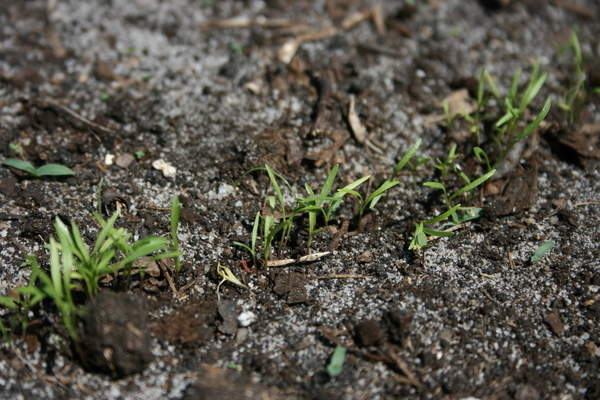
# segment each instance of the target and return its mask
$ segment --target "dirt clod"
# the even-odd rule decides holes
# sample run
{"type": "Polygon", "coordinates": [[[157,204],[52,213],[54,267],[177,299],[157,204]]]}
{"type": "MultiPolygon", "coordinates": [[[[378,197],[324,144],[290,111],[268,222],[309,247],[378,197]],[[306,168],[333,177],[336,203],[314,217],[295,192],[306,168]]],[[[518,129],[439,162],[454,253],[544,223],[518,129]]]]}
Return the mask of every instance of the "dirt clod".
{"type": "Polygon", "coordinates": [[[109,374],[114,378],[119,378],[139,372],[145,369],[154,358],[150,350],[151,338],[148,326],[147,309],[143,298],[123,293],[103,292],[87,304],[87,312],[82,318],[83,334],[76,346],[82,361],[88,368],[109,374]]]}

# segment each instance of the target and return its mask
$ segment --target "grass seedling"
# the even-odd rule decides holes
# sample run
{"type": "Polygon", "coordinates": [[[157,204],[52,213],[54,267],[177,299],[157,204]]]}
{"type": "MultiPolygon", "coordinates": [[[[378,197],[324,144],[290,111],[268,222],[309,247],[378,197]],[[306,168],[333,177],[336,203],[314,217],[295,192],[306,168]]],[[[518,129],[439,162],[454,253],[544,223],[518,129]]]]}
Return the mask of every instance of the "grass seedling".
{"type": "Polygon", "coordinates": [[[586,75],[583,69],[583,57],[579,40],[576,33],[572,31],[568,41],[558,50],[561,57],[570,50],[572,54],[574,66],[573,77],[570,82],[570,85],[564,96],[564,101],[558,105],[560,108],[568,113],[570,123],[573,123],[575,119],[585,102],[586,97],[585,88],[586,75]]]}
{"type": "Polygon", "coordinates": [[[448,195],[446,188],[442,183],[436,182],[426,182],[422,185],[434,188],[442,190],[445,200],[446,205],[448,209],[452,208],[451,203],[452,200],[461,195],[472,192],[476,188],[493,176],[496,170],[492,170],[480,177],[471,182],[464,173],[460,176],[466,180],[466,185],[461,188],[455,192],[451,195],[448,195]]]}
{"type": "Polygon", "coordinates": [[[530,263],[532,264],[536,263],[540,260],[554,247],[555,243],[554,241],[548,241],[544,243],[534,252],[530,259],[530,263]]]}
{"type": "Polygon", "coordinates": [[[179,242],[177,234],[178,226],[180,220],[181,212],[181,204],[178,196],[174,196],[172,200],[171,208],[170,213],[170,231],[172,242],[171,250],[174,254],[178,254],[173,257],[174,261],[175,277],[176,284],[178,285],[181,268],[179,246],[179,242]]]}
{"type": "MultiPolygon", "coordinates": [[[[96,219],[102,227],[101,231],[91,251],[84,242],[75,223],[71,223],[71,230],[57,217],[55,224],[55,229],[59,238],[59,248],[62,252],[67,251],[72,253],[72,262],[74,270],[72,274],[72,279],[81,279],[83,283],[83,288],[88,298],[94,297],[98,292],[98,282],[103,276],[123,270],[124,282],[127,283],[132,269],[133,263],[142,257],[146,257],[156,252],[163,252],[169,250],[169,240],[161,237],[149,237],[132,243],[128,242],[132,235],[123,228],[114,229],[114,225],[119,215],[118,211],[106,222],[99,214],[93,213],[96,219]]],[[[182,253],[173,251],[157,255],[155,259],[175,257],[182,253]]]]}
{"type": "Polygon", "coordinates": [[[530,124],[518,135],[511,140],[508,145],[505,146],[500,155],[496,160],[491,167],[493,169],[497,168],[499,164],[506,156],[515,145],[522,140],[530,135],[540,124],[544,119],[548,113],[550,109],[551,105],[551,99],[552,98],[548,97],[542,110],[531,124],[530,124]]]}
{"type": "Polygon", "coordinates": [[[424,221],[422,221],[416,224],[413,238],[408,249],[418,251],[428,246],[428,241],[427,236],[447,237],[453,235],[453,232],[442,231],[426,228],[424,224],[433,224],[445,220],[456,213],[456,211],[460,209],[461,205],[458,204],[437,217],[424,221]]]}
{"type": "Polygon", "coordinates": [[[515,74],[509,92],[508,96],[505,100],[506,111],[504,115],[496,122],[494,126],[497,134],[492,137],[498,144],[502,144],[504,137],[508,136],[511,141],[517,124],[523,115],[525,110],[536,96],[544,83],[548,75],[547,73],[540,74],[540,63],[538,59],[535,64],[528,84],[524,91],[520,96],[518,93],[518,86],[521,73],[520,68],[515,74]]]}
{"type": "Polygon", "coordinates": [[[326,371],[331,378],[333,378],[341,374],[345,360],[346,353],[347,351],[345,347],[337,345],[334,351],[331,356],[329,363],[326,367],[326,371]]]}
{"type": "Polygon", "coordinates": [[[32,271],[28,285],[14,289],[22,298],[0,297],[0,303],[13,311],[20,311],[25,315],[34,306],[45,298],[50,298],[60,313],[62,321],[72,339],[77,340],[76,319],[78,309],[73,299],[73,290],[82,290],[88,299],[98,294],[100,278],[113,273],[117,282],[117,272],[123,271],[124,281],[128,282],[133,263],[156,252],[172,251],[156,255],[154,259],[177,257],[182,253],[177,250],[177,245],[170,249],[168,238],[149,237],[132,243],[128,242],[132,235],[123,228],[116,229],[114,225],[119,215],[119,210],[113,214],[109,221],[105,221],[99,214],[93,213],[102,228],[91,251],[84,242],[76,224],[72,222],[70,228],[57,217],[54,224],[56,239],[51,237],[47,246],[50,252],[49,273],[40,267],[37,260],[31,256],[27,256],[27,264],[31,266],[32,271]]]}
{"type": "Polygon", "coordinates": [[[440,176],[442,179],[446,177],[451,168],[454,163],[455,159],[456,159],[462,156],[462,154],[456,154],[456,150],[457,146],[455,143],[450,149],[447,156],[443,161],[436,157],[436,164],[433,166],[440,171],[440,176]]]}
{"type": "Polygon", "coordinates": [[[254,220],[250,242],[250,246],[247,245],[240,242],[234,241],[234,244],[244,248],[251,254],[256,271],[257,275],[258,273],[257,269],[258,267],[256,256],[258,233],[259,225],[260,227],[261,216],[260,212],[257,212],[254,220]]]}
{"type": "Polygon", "coordinates": [[[76,173],[74,171],[64,166],[56,164],[48,164],[36,169],[31,163],[19,159],[9,158],[4,160],[2,164],[25,172],[36,178],[40,178],[46,176],[60,176],[73,175],[76,173]]]}

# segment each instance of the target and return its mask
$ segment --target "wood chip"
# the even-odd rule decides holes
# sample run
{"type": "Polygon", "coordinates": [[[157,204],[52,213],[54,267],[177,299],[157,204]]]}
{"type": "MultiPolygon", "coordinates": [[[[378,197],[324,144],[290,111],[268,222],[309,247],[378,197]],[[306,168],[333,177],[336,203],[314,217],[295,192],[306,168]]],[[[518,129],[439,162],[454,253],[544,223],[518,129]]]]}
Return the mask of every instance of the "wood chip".
{"type": "Polygon", "coordinates": [[[360,120],[359,116],[356,114],[355,107],[355,96],[350,96],[348,115],[348,122],[351,128],[353,134],[358,143],[364,144],[366,140],[366,134],[367,130],[360,120]]]}

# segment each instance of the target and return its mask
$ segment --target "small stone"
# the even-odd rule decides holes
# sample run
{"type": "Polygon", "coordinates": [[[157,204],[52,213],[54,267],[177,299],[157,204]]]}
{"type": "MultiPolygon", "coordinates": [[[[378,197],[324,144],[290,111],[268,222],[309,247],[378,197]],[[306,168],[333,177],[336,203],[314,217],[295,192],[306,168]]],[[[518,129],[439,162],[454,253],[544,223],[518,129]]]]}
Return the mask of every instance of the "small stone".
{"type": "Polygon", "coordinates": [[[135,157],[131,154],[127,153],[119,155],[116,159],[114,163],[118,166],[122,168],[127,169],[135,159],[135,157]]]}
{"type": "Polygon", "coordinates": [[[238,327],[237,315],[237,309],[235,301],[231,300],[222,300],[218,305],[218,312],[223,322],[218,326],[219,331],[224,334],[229,335],[235,335],[237,331],[238,327]]]}
{"type": "Polygon", "coordinates": [[[256,314],[250,311],[245,311],[247,312],[242,312],[237,318],[239,326],[242,327],[247,327],[256,321],[256,314]]]}
{"type": "Polygon", "coordinates": [[[115,155],[113,154],[106,154],[104,161],[105,165],[109,166],[113,164],[114,163],[115,155]]]}
{"type": "Polygon", "coordinates": [[[561,319],[559,314],[555,312],[551,312],[545,317],[544,322],[546,322],[554,333],[557,335],[561,335],[564,331],[565,330],[564,325],[561,319]]]}

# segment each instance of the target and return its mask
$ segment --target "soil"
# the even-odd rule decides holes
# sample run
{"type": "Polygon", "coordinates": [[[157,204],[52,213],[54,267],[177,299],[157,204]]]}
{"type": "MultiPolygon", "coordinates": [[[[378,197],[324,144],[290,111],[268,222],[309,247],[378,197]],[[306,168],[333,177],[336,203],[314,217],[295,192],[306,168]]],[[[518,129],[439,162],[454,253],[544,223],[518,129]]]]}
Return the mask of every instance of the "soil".
{"type": "MultiPolygon", "coordinates": [[[[170,198],[179,194],[183,207],[179,238],[183,252],[181,278],[174,282],[173,265],[162,264],[142,279],[133,279],[126,293],[115,293],[110,282],[102,281],[102,294],[88,305],[79,327],[86,339],[73,345],[52,303],[44,302],[30,313],[26,331],[1,346],[0,398],[247,399],[600,399],[600,169],[600,96],[592,90],[600,85],[600,7],[595,0],[437,0],[380,2],[361,0],[295,1],[137,1],[3,0],[0,4],[0,159],[19,157],[39,166],[54,162],[75,170],[74,177],[34,179],[15,169],[0,167],[0,295],[27,283],[31,268],[22,264],[31,252],[45,267],[55,217],[76,222],[89,245],[100,231],[92,213],[98,206],[97,192],[101,181],[101,207],[107,216],[119,207],[123,211],[118,223],[139,238],[153,235],[169,237],[170,198]],[[483,214],[420,253],[408,249],[416,223],[445,211],[441,193],[420,184],[441,179],[432,162],[397,176],[400,182],[358,223],[358,200],[348,197],[326,230],[317,234],[309,251],[331,253],[313,262],[255,270],[249,253],[232,242],[248,243],[254,218],[272,192],[265,173],[243,173],[267,163],[303,194],[305,183],[319,190],[332,166],[340,164],[338,188],[368,174],[372,183],[360,189],[363,194],[382,183],[405,152],[421,137],[420,156],[443,159],[452,145],[457,144],[458,164],[470,177],[481,176],[484,167],[473,158],[470,126],[460,119],[447,128],[440,102],[462,89],[475,99],[480,71],[484,66],[505,94],[516,71],[522,68],[521,87],[538,59],[549,77],[524,118],[531,122],[550,95],[554,104],[547,118],[468,204],[483,207],[483,214]],[[584,58],[584,94],[572,118],[557,106],[575,79],[572,54],[561,57],[557,48],[576,30],[584,58]],[[332,377],[325,371],[336,345],[348,348],[340,375],[332,377]],[[250,289],[219,281],[217,263],[229,268],[250,289]],[[556,246],[537,263],[528,262],[537,248],[551,239],[556,246]],[[351,128],[348,115],[352,95],[356,114],[366,132],[351,128]],[[177,169],[171,178],[152,166],[160,158],[177,169]],[[297,37],[305,38],[295,53],[282,52],[297,37]],[[237,27],[222,22],[235,16],[237,27]]],[[[306,256],[307,223],[300,218],[288,244],[274,249],[273,260],[306,256]]],[[[489,147],[493,121],[484,120],[480,145],[489,147]]],[[[489,103],[485,112],[496,119],[504,113],[504,104],[489,103]]],[[[461,183],[453,171],[443,182],[453,192],[461,183]]]]}

